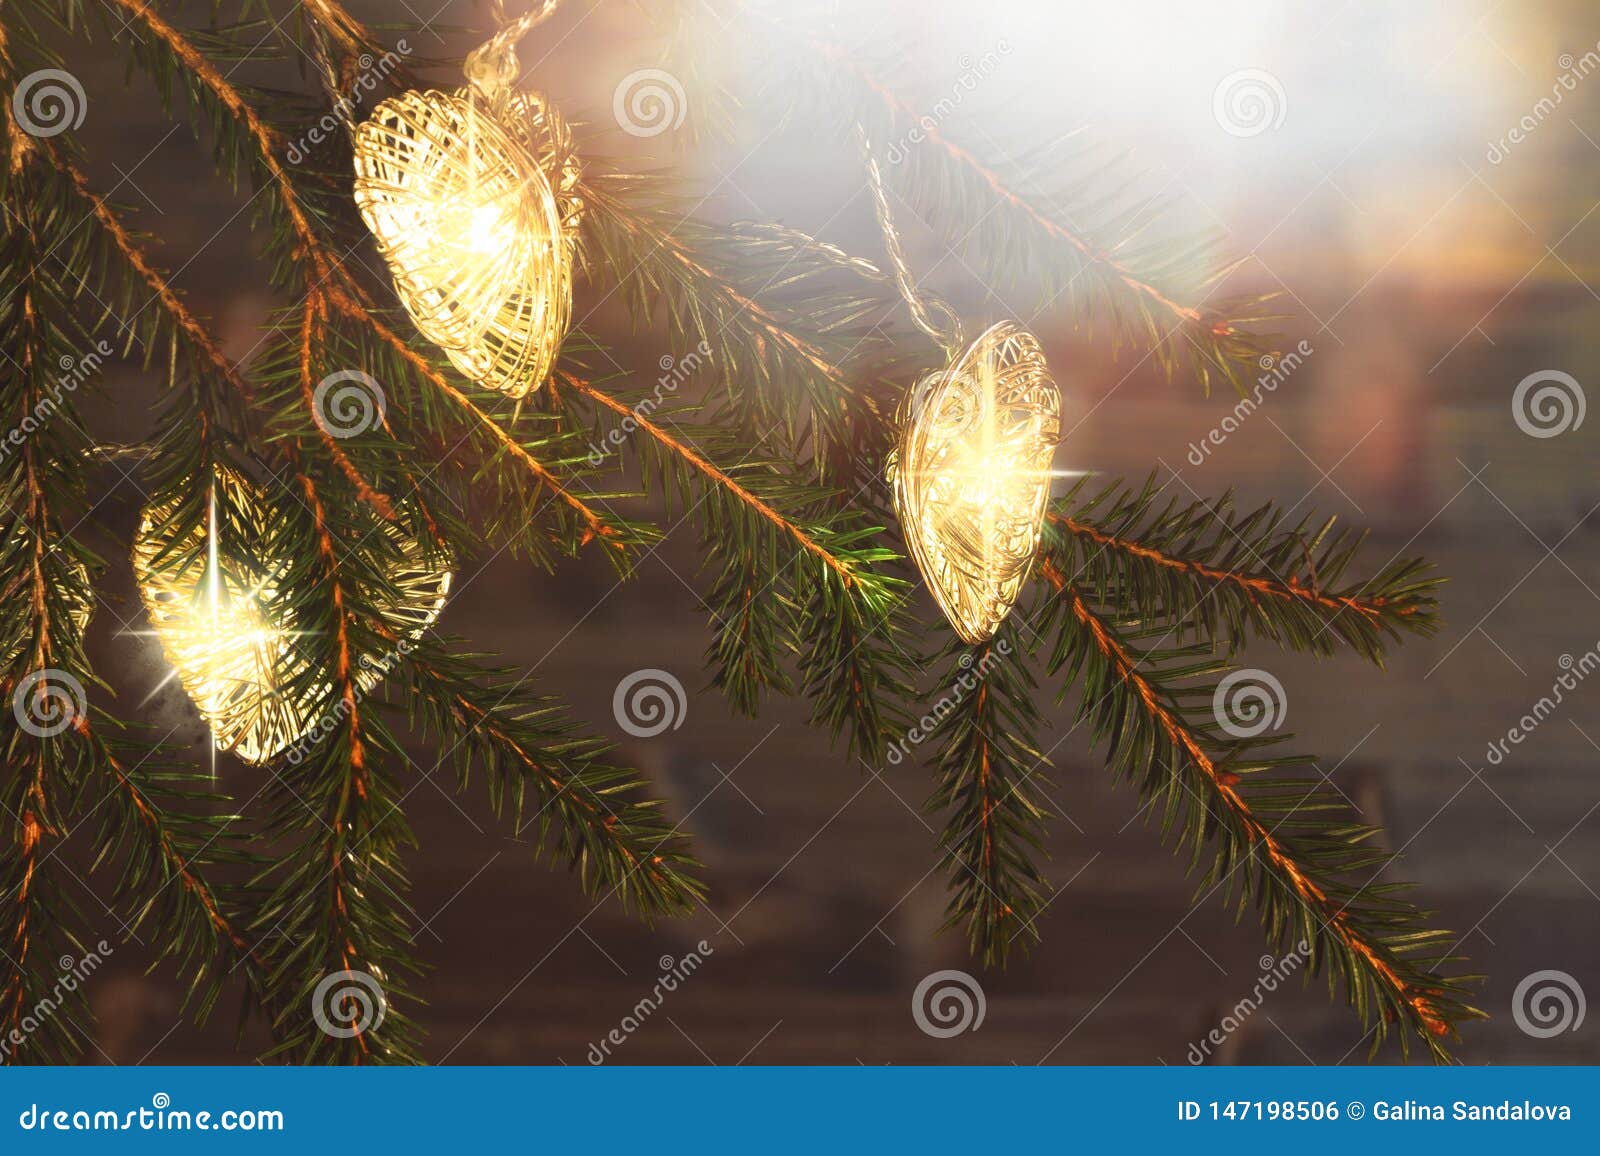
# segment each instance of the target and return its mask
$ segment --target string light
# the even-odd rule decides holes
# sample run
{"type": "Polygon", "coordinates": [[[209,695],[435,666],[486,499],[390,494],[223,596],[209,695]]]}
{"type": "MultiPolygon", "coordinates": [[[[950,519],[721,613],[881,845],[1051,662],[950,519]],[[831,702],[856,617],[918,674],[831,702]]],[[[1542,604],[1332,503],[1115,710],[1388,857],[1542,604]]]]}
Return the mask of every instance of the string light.
{"type": "Polygon", "coordinates": [[[900,437],[887,463],[887,472],[908,550],[949,622],[963,640],[974,645],[990,639],[1013,608],[1039,551],[1052,480],[1061,474],[1051,468],[1060,433],[1061,396],[1035,336],[1013,321],[998,322],[969,344],[964,341],[960,319],[945,301],[919,291],[894,224],[887,187],[864,127],[856,131],[890,268],[890,274],[917,327],[948,352],[947,367],[924,377],[907,395],[899,413],[900,437]]]}
{"type": "Polygon", "coordinates": [[[454,92],[412,91],[380,103],[354,133],[355,201],[392,273],[397,296],[422,335],[439,347],[464,375],[487,387],[520,399],[547,379],[570,322],[572,272],[581,204],[574,192],[579,174],[567,128],[555,110],[534,93],[512,93],[498,79],[454,92]]]}
{"type": "MultiPolygon", "coordinates": [[[[215,748],[253,764],[268,762],[315,729],[332,686],[316,674],[279,584],[288,568],[286,561],[248,555],[246,542],[259,551],[269,516],[258,492],[234,471],[220,470],[209,494],[205,520],[180,541],[171,528],[176,510],[172,504],[145,509],[134,544],[133,565],[144,607],[172,671],[162,685],[176,677],[211,730],[215,748]]],[[[401,557],[385,583],[385,619],[396,637],[413,639],[436,620],[450,588],[451,574],[427,558],[421,545],[387,523],[384,528],[401,557]]],[[[353,676],[363,694],[382,678],[383,664],[360,663],[353,676]]]]}
{"type": "Polygon", "coordinates": [[[911,555],[950,623],[963,640],[974,644],[990,639],[1016,602],[1038,552],[1053,473],[1051,466],[1060,426],[1060,396],[1035,337],[1013,322],[1001,322],[984,333],[944,370],[927,376],[909,393],[901,414],[901,436],[888,468],[894,499],[911,555]]]}

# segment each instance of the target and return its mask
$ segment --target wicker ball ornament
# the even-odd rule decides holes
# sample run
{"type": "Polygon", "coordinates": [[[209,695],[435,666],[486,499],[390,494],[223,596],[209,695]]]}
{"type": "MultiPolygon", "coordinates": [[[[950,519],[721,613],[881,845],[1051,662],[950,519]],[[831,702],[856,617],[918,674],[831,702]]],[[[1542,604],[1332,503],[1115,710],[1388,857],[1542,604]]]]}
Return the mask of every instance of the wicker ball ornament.
{"type": "MultiPolygon", "coordinates": [[[[256,765],[310,746],[339,720],[328,723],[331,682],[313,664],[280,586],[289,569],[286,561],[259,553],[270,514],[258,490],[236,472],[219,473],[207,518],[181,539],[171,525],[171,506],[146,507],[135,539],[132,560],[140,595],[154,632],[178,680],[211,731],[216,748],[256,765]]],[[[397,639],[396,655],[438,618],[453,576],[417,542],[388,522],[377,533],[389,534],[398,559],[377,596],[388,632],[397,639]]],[[[353,679],[363,695],[378,684],[394,662],[394,656],[360,656],[353,679]]]]}
{"type": "Polygon", "coordinates": [[[944,614],[963,641],[977,644],[991,638],[1014,606],[1038,554],[1051,484],[1053,455],[1060,436],[1061,397],[1035,336],[1011,321],[992,326],[956,356],[947,367],[922,379],[909,393],[901,414],[901,435],[888,467],[894,502],[912,556],[944,614]]]}
{"type": "Polygon", "coordinates": [[[490,100],[475,86],[455,91],[412,91],[377,104],[372,116],[354,129],[355,201],[392,273],[397,296],[421,333],[444,351],[462,374],[486,387],[520,399],[546,380],[570,322],[572,273],[581,205],[574,193],[579,173],[567,129],[557,112],[535,94],[502,92],[490,100]]]}

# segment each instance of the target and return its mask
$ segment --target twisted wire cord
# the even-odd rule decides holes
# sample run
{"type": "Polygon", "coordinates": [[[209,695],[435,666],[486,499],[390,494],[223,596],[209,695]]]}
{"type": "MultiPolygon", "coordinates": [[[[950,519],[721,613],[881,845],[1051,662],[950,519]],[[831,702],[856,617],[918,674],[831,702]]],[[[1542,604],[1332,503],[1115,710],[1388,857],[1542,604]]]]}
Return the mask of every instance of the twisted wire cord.
{"type": "Polygon", "coordinates": [[[963,344],[960,321],[950,306],[936,296],[919,294],[894,222],[886,185],[865,129],[857,124],[857,137],[866,169],[875,212],[896,286],[907,305],[916,326],[942,347],[953,352],[963,344]],[[933,316],[933,311],[943,314],[945,324],[941,325],[933,316]]]}
{"type": "Polygon", "coordinates": [[[788,244],[823,257],[836,267],[849,270],[865,280],[885,284],[892,284],[894,279],[870,260],[850,253],[839,246],[797,229],[773,222],[746,220],[733,221],[730,227],[739,236],[788,244]]]}
{"type": "Polygon", "coordinates": [[[333,110],[342,123],[347,133],[353,133],[356,122],[351,102],[342,96],[341,81],[336,68],[324,29],[319,21],[311,20],[310,25],[314,61],[322,76],[324,87],[333,106],[333,110]]]}
{"type": "Polygon", "coordinates": [[[491,0],[491,13],[500,27],[492,37],[467,57],[465,71],[472,83],[487,95],[494,96],[510,87],[517,74],[515,50],[521,39],[535,26],[554,13],[562,0],[539,0],[523,16],[507,21],[504,0],[491,0]]]}

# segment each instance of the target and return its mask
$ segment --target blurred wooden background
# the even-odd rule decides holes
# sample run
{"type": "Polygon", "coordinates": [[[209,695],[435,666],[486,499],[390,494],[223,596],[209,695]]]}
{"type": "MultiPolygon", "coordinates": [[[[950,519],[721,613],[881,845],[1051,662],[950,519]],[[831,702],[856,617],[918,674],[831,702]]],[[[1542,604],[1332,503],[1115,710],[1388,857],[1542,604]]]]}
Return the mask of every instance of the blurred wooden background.
{"type": "MultiPolygon", "coordinates": [[[[1464,1063],[1600,1063],[1600,1017],[1553,1039],[1524,1035],[1509,1014],[1513,988],[1528,973],[1557,968],[1600,995],[1600,688],[1586,687],[1501,766],[1485,766],[1485,749],[1550,689],[1560,660],[1600,643],[1599,418],[1554,439],[1529,438],[1511,420],[1511,391],[1530,372],[1557,368],[1592,386],[1600,262],[1600,79],[1591,78],[1499,166],[1484,149],[1552,88],[1561,55],[1594,49],[1600,22],[1590,5],[1384,4],[1285,4],[1269,21],[1233,4],[1204,18],[1256,29],[1243,48],[1194,38],[1176,15],[1131,31],[1087,6],[1014,3],[952,6],[946,37],[988,44],[998,28],[1021,48],[971,115],[1031,124],[1015,95],[1032,85],[1115,141],[1131,136],[1151,192],[1166,191],[1246,254],[1245,282],[1286,289],[1286,347],[1304,336],[1316,350],[1302,369],[1199,468],[1186,453],[1234,404],[1108,358],[1074,334],[1070,316],[1040,318],[1074,424],[1061,463],[1139,478],[1154,468],[1201,495],[1272,496],[1372,526],[1371,561],[1422,551],[1450,576],[1440,637],[1406,645],[1381,675],[1348,658],[1316,665],[1257,647],[1246,656],[1287,686],[1289,728],[1405,855],[1391,876],[1412,879],[1488,980],[1479,1002],[1494,1018],[1466,1029],[1464,1063]],[[1281,77],[1290,104],[1282,127],[1246,141],[1218,131],[1207,85],[1157,101],[1150,95],[1187,39],[1197,76],[1265,66],[1281,77]],[[1120,73],[1094,73],[1092,57],[1130,61],[1120,73]]],[[[423,848],[409,858],[432,1059],[453,1063],[576,1063],[652,989],[663,957],[680,958],[703,938],[715,952],[614,1055],[614,1062],[1186,1063],[1186,1052],[1255,985],[1265,949],[1254,925],[1211,902],[1194,909],[1182,870],[1069,725],[1074,701],[1054,706],[1050,882],[1062,890],[1040,920],[1044,944],[1003,973],[981,973],[988,1014],[980,1030],[945,1040],[924,1035],[911,1017],[912,989],[932,970],[971,967],[957,938],[938,934],[944,895],[922,768],[854,766],[783,702],[757,721],[734,719],[716,694],[694,694],[681,730],[625,745],[697,839],[713,891],[708,911],[685,922],[642,927],[609,905],[592,911],[570,878],[535,861],[473,795],[421,781],[408,805],[423,848]]],[[[624,588],[592,557],[549,576],[500,560],[469,580],[440,626],[501,651],[608,735],[615,684],[639,667],[664,667],[698,690],[706,633],[694,600],[696,542],[681,532],[624,588]]],[[[148,89],[73,48],[88,88],[94,172],[163,236],[181,287],[246,349],[269,304],[255,281],[250,235],[187,132],[160,119],[148,89]]],[[[793,129],[756,148],[721,150],[693,162],[715,194],[706,211],[833,228],[845,244],[871,246],[870,221],[848,149],[793,129]]],[[[260,1027],[237,1050],[226,1008],[205,1031],[181,1023],[171,979],[131,944],[93,984],[104,1055],[121,1064],[245,1061],[260,1027]]],[[[537,83],[602,121],[619,78],[656,58],[631,4],[574,5],[547,37],[563,49],[536,67],[537,83]]],[[[1214,1062],[1358,1062],[1364,1054],[1357,1023],[1317,985],[1278,991],[1215,1055],[1214,1062]]],[[[119,565],[94,640],[126,702],[138,702],[164,673],[153,643],[118,632],[138,609],[119,565]]],[[[131,437],[148,418],[151,380],[124,369],[94,423],[109,436],[131,437]]],[[[930,101],[948,86],[959,62],[944,40],[925,45],[930,101]]],[[[204,736],[177,690],[154,705],[201,749],[204,736]]],[[[248,797],[263,773],[224,762],[220,785],[248,797]]],[[[644,336],[624,352],[644,372],[665,352],[644,336]]],[[[883,2],[862,7],[887,30],[912,9],[883,2]]],[[[411,19],[406,4],[353,4],[365,16],[411,19]]],[[[136,478],[111,508],[130,531],[136,478]]],[[[421,745],[410,753],[422,772],[437,756],[421,745]]],[[[442,20],[482,19],[453,4],[442,20]]]]}

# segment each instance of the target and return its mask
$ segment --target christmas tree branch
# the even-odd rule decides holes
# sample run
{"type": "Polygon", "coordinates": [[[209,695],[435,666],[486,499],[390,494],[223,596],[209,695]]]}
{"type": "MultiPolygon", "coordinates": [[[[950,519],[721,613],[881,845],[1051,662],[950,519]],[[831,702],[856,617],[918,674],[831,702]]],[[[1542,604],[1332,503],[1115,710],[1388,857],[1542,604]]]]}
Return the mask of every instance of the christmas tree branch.
{"type": "Polygon", "coordinates": [[[404,1005],[406,976],[418,970],[407,950],[415,939],[407,923],[400,849],[413,841],[400,809],[403,798],[382,764],[400,757],[398,743],[368,703],[356,671],[387,650],[393,629],[384,616],[405,532],[364,513],[368,507],[324,499],[326,484],[301,477],[293,494],[269,491],[269,557],[286,559],[279,613],[292,625],[300,669],[280,675],[279,693],[315,724],[279,772],[268,829],[274,837],[294,838],[294,848],[263,871],[256,881],[269,887],[254,916],[251,933],[271,963],[266,985],[278,1043],[269,1055],[292,1055],[301,1061],[416,1062],[417,1030],[404,1005]],[[381,1025],[369,1020],[344,1037],[327,1034],[308,1012],[317,983],[335,973],[360,973],[381,986],[386,1007],[381,1025]]]}
{"type": "MultiPolygon", "coordinates": [[[[318,294],[308,293],[303,304],[299,361],[300,392],[306,413],[316,426],[324,449],[354,488],[358,498],[369,504],[385,521],[396,521],[394,506],[388,497],[374,488],[341,449],[323,421],[318,421],[314,393],[318,381],[314,365],[320,345],[319,333],[326,321],[325,304],[318,294]]],[[[309,478],[302,473],[301,480],[305,489],[312,487],[309,478]]]]}
{"type": "Polygon", "coordinates": [[[1393,858],[1362,844],[1376,832],[1347,819],[1330,825],[1329,816],[1349,809],[1330,784],[1272,774],[1307,763],[1306,759],[1262,758],[1256,751],[1273,739],[1224,739],[1216,712],[1220,692],[1202,679],[1226,669],[1205,646],[1161,650],[1171,625],[1096,607],[1070,581],[1056,558],[1046,558],[1040,575],[1058,595],[1048,601],[1048,618],[1059,623],[1050,667],[1083,679],[1085,698],[1081,716],[1091,721],[1111,760],[1163,814],[1166,828],[1182,814],[1180,842],[1198,862],[1208,833],[1220,843],[1212,867],[1202,874],[1208,891],[1256,901],[1266,933],[1283,951],[1306,944],[1313,969],[1327,968],[1330,982],[1341,980],[1351,1005],[1377,1028],[1375,1048],[1398,1023],[1403,1048],[1419,1037],[1436,1057],[1445,1059],[1444,1041],[1459,1020],[1480,1014],[1463,1002],[1466,979],[1443,977],[1413,958],[1448,940],[1448,933],[1423,926],[1423,913],[1394,897],[1393,885],[1374,885],[1375,873],[1393,858]],[[1156,640],[1142,655],[1132,650],[1139,637],[1156,640]]]}
{"type": "MultiPolygon", "coordinates": [[[[243,94],[184,34],[160,16],[147,0],[107,0],[141,25],[181,68],[187,80],[211,96],[242,129],[253,146],[256,162],[269,180],[271,189],[294,234],[296,258],[309,264],[308,291],[317,292],[317,287],[343,277],[340,260],[324,247],[301,200],[299,191],[278,157],[285,143],[278,132],[261,117],[243,94]]],[[[135,36],[135,57],[141,57],[144,46],[135,36]]]]}
{"type": "Polygon", "coordinates": [[[1440,582],[1421,559],[1394,559],[1366,581],[1343,583],[1366,535],[1304,518],[1293,524],[1270,502],[1246,514],[1235,514],[1228,494],[1217,502],[1164,500],[1153,476],[1139,489],[1117,482],[1091,493],[1082,482],[1052,508],[1048,518],[1052,537],[1061,546],[1064,571],[1102,602],[1120,601],[1175,620],[1183,634],[1212,640],[1226,636],[1235,646],[1252,634],[1298,650],[1330,655],[1342,643],[1381,667],[1389,643],[1406,634],[1428,637],[1438,628],[1435,590],[1440,582]]]}
{"type": "MultiPolygon", "coordinates": [[[[926,142],[941,151],[949,163],[963,169],[989,189],[997,201],[1022,215],[1047,237],[1063,242],[1078,252],[1085,261],[1102,268],[1132,293],[1146,299],[1153,310],[1183,324],[1198,324],[1207,319],[1201,309],[1175,301],[1155,285],[1137,275],[1111,253],[1045,213],[1012,188],[1000,174],[971,151],[954,142],[927,120],[882,79],[858,62],[842,46],[812,37],[803,37],[800,42],[846,72],[882,103],[895,120],[918,125],[926,142]]],[[[1212,322],[1216,336],[1234,336],[1236,329],[1221,319],[1212,322]]]]}
{"type": "Polygon", "coordinates": [[[1099,162],[1088,148],[1019,148],[1004,168],[956,142],[948,126],[923,115],[857,52],[813,32],[804,16],[757,13],[767,26],[768,67],[795,71],[795,84],[770,86],[785,93],[794,87],[841,94],[817,110],[822,133],[833,138],[862,126],[878,149],[894,141],[890,172],[896,189],[953,252],[989,281],[997,293],[1010,285],[1051,309],[1079,302],[1083,313],[1105,310],[1115,345],[1138,344],[1170,380],[1192,373],[1206,390],[1219,377],[1240,391],[1267,347],[1251,327],[1276,319],[1262,309],[1271,296],[1255,295],[1206,304],[1211,293],[1240,263],[1220,258],[1213,237],[1194,241],[1154,227],[1165,209],[1153,201],[1129,210],[1122,175],[1099,162]],[[793,47],[805,50],[797,66],[793,47]]]}
{"type": "Polygon", "coordinates": [[[348,317],[364,325],[416,374],[451,402],[467,419],[475,435],[486,438],[496,452],[510,457],[532,477],[537,492],[546,491],[570,510],[583,523],[582,543],[598,541],[614,552],[624,553],[634,542],[624,528],[600,513],[575,493],[461,390],[452,384],[429,360],[418,353],[377,315],[346,294],[337,292],[331,297],[335,308],[348,317]]]}
{"type": "MultiPolygon", "coordinates": [[[[88,708],[85,687],[95,685],[82,641],[92,597],[88,588],[91,553],[62,530],[86,509],[81,481],[72,466],[88,440],[56,377],[89,350],[87,335],[75,319],[70,295],[43,274],[39,256],[64,243],[70,220],[56,211],[59,198],[37,163],[37,151],[6,108],[5,164],[0,167],[0,195],[7,209],[0,228],[0,338],[10,369],[0,376],[0,420],[14,432],[0,460],[0,635],[0,691],[16,725],[7,725],[0,751],[7,772],[0,782],[0,1059],[66,1062],[82,1053],[87,1006],[80,991],[67,1000],[66,1013],[36,1022],[30,1013],[55,991],[60,958],[79,953],[76,910],[62,889],[59,851],[90,756],[76,723],[88,708]]],[[[0,17],[0,89],[15,88],[19,47],[10,21],[0,17]]],[[[49,59],[24,30],[20,51],[34,59],[49,59]]]]}
{"type": "Polygon", "coordinates": [[[88,720],[81,720],[80,733],[94,745],[96,762],[110,773],[111,785],[102,801],[91,804],[87,813],[102,815],[95,865],[111,861],[123,868],[117,886],[118,897],[133,907],[130,934],[151,921],[163,951],[188,977],[190,999],[198,996],[197,1018],[204,1019],[236,963],[243,966],[250,992],[257,1001],[264,1000],[266,961],[246,940],[217,893],[200,873],[200,865],[247,864],[251,858],[234,848],[230,829],[241,817],[233,814],[200,817],[192,812],[216,800],[212,777],[163,765],[152,770],[142,764],[153,756],[149,749],[138,750],[140,764],[129,763],[117,755],[117,743],[90,732],[88,720]]]}
{"type": "Polygon", "coordinates": [[[641,319],[663,314],[674,342],[687,349],[705,341],[716,355],[730,399],[747,413],[756,429],[782,424],[792,444],[800,445],[808,432],[819,440],[819,450],[843,434],[854,386],[822,341],[829,340],[846,354],[858,343],[838,331],[848,316],[861,312],[854,298],[843,296],[804,301],[780,317],[761,298],[782,276],[789,287],[803,281],[808,266],[792,259],[763,276],[761,267],[741,265],[738,278],[715,259],[717,248],[737,249],[739,239],[675,213],[661,184],[641,177],[595,171],[587,175],[580,190],[599,266],[614,272],[622,299],[641,319]]]}
{"type": "Polygon", "coordinates": [[[854,570],[850,565],[825,547],[811,534],[780,513],[684,442],[647,417],[638,406],[629,407],[582,378],[561,370],[555,377],[561,385],[634,424],[650,436],[666,451],[678,457],[691,468],[744,504],[756,515],[767,520],[778,530],[833,571],[847,588],[855,583],[854,570]]]}
{"type": "Polygon", "coordinates": [[[604,432],[591,454],[603,462],[633,437],[647,483],[658,478],[664,495],[701,524],[708,565],[717,570],[705,594],[715,636],[707,656],[715,671],[713,682],[742,713],[755,714],[765,691],[793,692],[786,664],[790,654],[798,654],[805,693],[815,702],[814,718],[838,731],[848,726],[852,748],[877,753],[896,728],[887,696],[907,690],[896,615],[906,584],[884,572],[899,556],[876,543],[879,532],[833,490],[793,479],[794,469],[775,459],[754,459],[757,450],[717,420],[693,422],[698,408],[680,403],[663,411],[664,395],[683,384],[670,378],[636,401],[599,388],[586,378],[564,369],[556,375],[561,387],[591,407],[604,432]]]}
{"type": "Polygon", "coordinates": [[[946,926],[964,926],[971,951],[987,966],[1004,965],[1015,941],[1037,942],[1035,919],[1044,906],[1045,879],[1032,860],[1042,849],[1045,815],[1034,799],[1048,786],[1039,768],[1047,762],[1035,738],[1041,720],[1032,702],[1033,680],[1022,659],[1013,628],[1007,625],[991,641],[973,646],[957,645],[950,652],[957,657],[942,695],[926,712],[938,725],[937,783],[927,810],[946,815],[941,844],[946,859],[950,891],[946,926]]]}
{"type": "Polygon", "coordinates": [[[519,833],[531,826],[537,829],[535,844],[574,869],[590,895],[616,894],[626,905],[648,915],[685,913],[703,898],[706,888],[693,874],[699,865],[688,852],[687,840],[665,822],[657,803],[639,797],[646,784],[637,774],[606,762],[606,744],[581,734],[554,701],[533,694],[525,679],[501,668],[484,669],[431,643],[420,643],[408,653],[412,721],[425,733],[435,734],[445,749],[440,761],[451,764],[464,790],[475,768],[485,773],[496,814],[509,810],[519,833]],[[531,817],[523,815],[530,788],[538,805],[531,817]]]}

